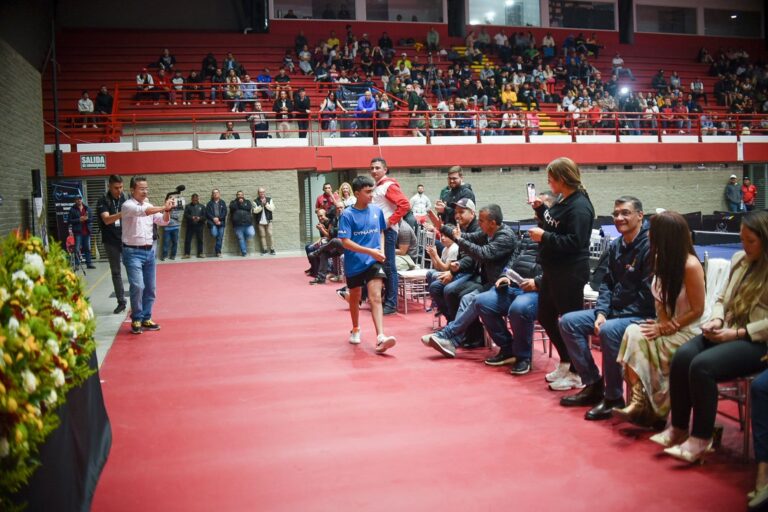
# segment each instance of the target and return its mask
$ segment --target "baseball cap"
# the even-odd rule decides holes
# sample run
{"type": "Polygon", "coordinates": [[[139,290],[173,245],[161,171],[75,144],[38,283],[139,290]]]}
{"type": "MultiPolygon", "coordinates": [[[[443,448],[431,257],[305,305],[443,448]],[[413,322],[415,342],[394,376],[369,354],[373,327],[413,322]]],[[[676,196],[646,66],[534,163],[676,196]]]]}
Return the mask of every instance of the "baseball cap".
{"type": "Polygon", "coordinates": [[[458,207],[469,209],[474,212],[476,211],[476,207],[474,202],[471,199],[467,198],[463,198],[451,204],[453,205],[451,206],[458,207]]]}
{"type": "Polygon", "coordinates": [[[743,180],[750,180],[750,177],[749,176],[745,176],[744,175],[743,180]]]}
{"type": "Polygon", "coordinates": [[[733,173],[730,177],[730,179],[737,179],[737,176],[734,174],[733,173]]]}

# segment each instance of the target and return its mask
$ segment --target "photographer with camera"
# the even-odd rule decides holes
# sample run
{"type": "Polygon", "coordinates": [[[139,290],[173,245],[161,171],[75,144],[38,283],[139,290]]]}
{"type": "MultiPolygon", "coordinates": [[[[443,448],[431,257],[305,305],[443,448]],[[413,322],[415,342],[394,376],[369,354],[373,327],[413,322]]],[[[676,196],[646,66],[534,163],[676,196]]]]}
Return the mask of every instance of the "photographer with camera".
{"type": "Polygon", "coordinates": [[[128,275],[131,310],[131,334],[142,334],[144,330],[155,331],[160,329],[159,325],[152,320],[152,309],[156,294],[156,269],[153,225],[165,226],[169,223],[171,210],[175,207],[175,199],[171,197],[167,198],[164,205],[155,207],[148,201],[149,189],[146,178],[142,176],[135,176],[130,181],[131,198],[124,202],[121,209],[122,231],[122,257],[128,275]]]}

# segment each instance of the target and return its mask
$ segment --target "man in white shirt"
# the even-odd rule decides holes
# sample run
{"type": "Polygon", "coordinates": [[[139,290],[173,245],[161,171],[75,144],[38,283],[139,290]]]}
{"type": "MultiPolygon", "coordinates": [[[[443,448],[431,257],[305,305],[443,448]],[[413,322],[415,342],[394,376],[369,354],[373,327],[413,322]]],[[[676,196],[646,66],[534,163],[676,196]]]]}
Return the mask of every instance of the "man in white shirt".
{"type": "Polygon", "coordinates": [[[175,200],[171,198],[167,199],[164,205],[156,207],[148,202],[149,190],[146,178],[142,176],[134,176],[130,182],[131,198],[124,202],[121,209],[123,256],[123,262],[128,275],[131,310],[131,334],[142,334],[144,330],[156,331],[161,327],[152,320],[152,308],[155,300],[156,278],[156,259],[153,232],[153,224],[164,226],[169,223],[171,210],[175,207],[175,200]]]}
{"type": "Polygon", "coordinates": [[[417,193],[412,196],[409,201],[411,206],[411,210],[417,221],[422,222],[425,217],[426,219],[427,212],[432,206],[430,199],[424,193],[424,186],[420,183],[417,187],[417,193]]]}
{"type": "Polygon", "coordinates": [[[87,124],[90,122],[93,122],[93,128],[97,128],[93,114],[94,112],[94,105],[87,91],[83,91],[81,98],[78,102],[78,111],[81,115],[82,123],[82,128],[87,128],[87,124]]]}

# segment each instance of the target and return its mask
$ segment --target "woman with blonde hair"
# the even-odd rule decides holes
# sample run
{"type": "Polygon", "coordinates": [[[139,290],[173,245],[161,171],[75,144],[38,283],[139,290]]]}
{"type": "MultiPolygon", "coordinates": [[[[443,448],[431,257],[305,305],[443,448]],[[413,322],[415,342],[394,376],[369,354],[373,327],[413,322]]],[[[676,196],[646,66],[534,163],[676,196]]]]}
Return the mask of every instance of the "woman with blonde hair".
{"type": "Polygon", "coordinates": [[[560,365],[545,377],[552,390],[566,390],[581,387],[581,380],[572,367],[570,357],[558,326],[559,316],[583,308],[583,289],[589,278],[589,246],[594,216],[594,208],[581,181],[580,170],[574,161],[565,157],[554,159],[547,167],[548,184],[554,195],[559,197],[551,206],[547,206],[539,196],[532,204],[541,226],[529,230],[530,238],[540,246],[539,258],[542,269],[542,278],[539,290],[538,319],[559,354],[560,365]]]}
{"type": "Polygon", "coordinates": [[[671,360],[678,347],[701,332],[697,323],[704,311],[705,297],[704,271],[694,250],[688,224],[684,217],[676,212],[666,211],[652,216],[649,233],[650,249],[649,255],[653,278],[651,289],[655,300],[656,319],[640,324],[632,324],[626,329],[618,355],[618,361],[624,367],[624,377],[631,392],[631,400],[628,407],[613,409],[614,416],[638,425],[660,429],[664,427],[669,409],[669,374],[671,360]]]}
{"type": "Polygon", "coordinates": [[[355,204],[356,200],[355,196],[353,195],[351,185],[347,182],[342,182],[336,194],[344,204],[345,208],[351,206],[355,204]]]}
{"type": "Polygon", "coordinates": [[[671,424],[665,431],[652,437],[651,440],[666,447],[664,453],[691,463],[700,460],[712,451],[712,441],[718,398],[717,383],[753,374],[765,369],[766,343],[768,339],[768,220],[768,212],[756,211],[743,216],[740,233],[743,250],[736,253],[731,260],[731,273],[725,289],[714,305],[711,319],[701,326],[702,334],[696,336],[679,348],[672,360],[670,376],[671,424]],[[689,437],[691,411],[693,418],[689,437]]]}

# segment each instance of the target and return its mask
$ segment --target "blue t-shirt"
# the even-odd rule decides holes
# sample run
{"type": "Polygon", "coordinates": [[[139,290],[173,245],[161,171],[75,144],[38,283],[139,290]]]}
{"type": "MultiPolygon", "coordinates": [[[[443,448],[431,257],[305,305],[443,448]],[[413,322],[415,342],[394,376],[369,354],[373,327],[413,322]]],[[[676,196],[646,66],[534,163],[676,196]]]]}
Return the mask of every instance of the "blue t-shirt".
{"type": "MultiPolygon", "coordinates": [[[[374,205],[370,205],[364,210],[359,210],[353,206],[344,210],[340,219],[338,227],[338,239],[348,239],[364,247],[380,250],[381,234],[387,227],[382,210],[374,205]]],[[[345,249],[344,267],[347,276],[355,276],[366,270],[377,261],[370,255],[352,251],[345,249]]]]}

